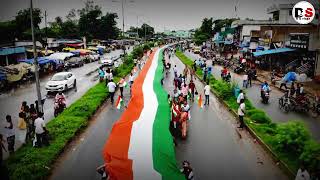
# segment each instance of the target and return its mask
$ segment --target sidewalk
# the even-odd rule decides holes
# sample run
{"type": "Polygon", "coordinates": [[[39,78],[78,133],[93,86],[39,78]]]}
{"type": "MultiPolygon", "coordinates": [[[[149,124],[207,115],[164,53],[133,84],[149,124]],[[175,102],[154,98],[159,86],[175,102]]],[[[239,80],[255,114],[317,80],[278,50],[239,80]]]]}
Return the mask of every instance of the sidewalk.
{"type": "MultiPolygon", "coordinates": [[[[293,112],[285,113],[279,109],[278,104],[278,99],[284,94],[277,88],[272,87],[272,91],[270,97],[269,104],[262,104],[260,96],[260,81],[253,81],[252,87],[245,90],[245,94],[248,99],[252,102],[254,106],[265,111],[270,118],[275,122],[286,122],[294,120],[298,120],[304,122],[306,126],[310,131],[313,138],[320,142],[320,120],[311,117],[310,115],[301,113],[293,112]]],[[[217,66],[212,67],[212,63],[207,61],[208,65],[213,68],[212,73],[216,78],[220,79],[220,73],[223,66],[217,66]]],[[[242,75],[234,74],[231,70],[232,81],[238,84],[242,89],[242,75]]],[[[185,55],[192,59],[199,58],[199,56],[185,51],[185,55]]]]}

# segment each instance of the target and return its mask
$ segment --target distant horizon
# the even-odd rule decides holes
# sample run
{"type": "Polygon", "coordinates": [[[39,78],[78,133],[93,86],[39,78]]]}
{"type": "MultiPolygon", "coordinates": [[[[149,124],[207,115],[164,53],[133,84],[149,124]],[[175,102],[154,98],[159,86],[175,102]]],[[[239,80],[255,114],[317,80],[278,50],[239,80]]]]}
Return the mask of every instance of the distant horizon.
{"type": "MultiPolygon", "coordinates": [[[[244,19],[248,18],[256,20],[268,20],[271,15],[267,13],[267,8],[274,4],[294,3],[300,0],[273,0],[269,1],[263,0],[202,0],[195,1],[189,0],[170,0],[165,1],[149,0],[134,0],[134,2],[127,2],[125,5],[125,30],[129,30],[130,26],[139,27],[145,22],[155,28],[155,32],[163,32],[166,30],[189,30],[198,28],[201,24],[202,19],[206,17],[215,19],[236,18],[244,19]]],[[[65,20],[65,17],[72,8],[79,9],[83,7],[85,0],[33,0],[34,8],[40,8],[43,14],[46,9],[48,15],[47,20],[49,22],[53,22],[55,17],[60,16],[65,20]]],[[[11,1],[0,7],[0,21],[12,20],[18,11],[29,7],[29,0],[22,1],[20,0],[11,0],[11,1]]],[[[117,13],[119,17],[117,26],[120,27],[122,23],[121,2],[113,2],[110,0],[94,0],[95,4],[101,6],[104,15],[106,12],[117,13]]],[[[39,27],[44,27],[44,17],[39,27]]]]}

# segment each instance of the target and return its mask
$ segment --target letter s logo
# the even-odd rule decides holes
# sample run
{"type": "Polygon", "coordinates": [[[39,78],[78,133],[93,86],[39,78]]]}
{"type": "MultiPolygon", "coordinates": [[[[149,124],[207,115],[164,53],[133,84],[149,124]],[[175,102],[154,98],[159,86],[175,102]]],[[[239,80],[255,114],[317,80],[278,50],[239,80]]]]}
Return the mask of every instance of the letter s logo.
{"type": "Polygon", "coordinates": [[[313,15],[313,9],[311,8],[307,8],[305,12],[305,17],[312,17],[313,15]]]}

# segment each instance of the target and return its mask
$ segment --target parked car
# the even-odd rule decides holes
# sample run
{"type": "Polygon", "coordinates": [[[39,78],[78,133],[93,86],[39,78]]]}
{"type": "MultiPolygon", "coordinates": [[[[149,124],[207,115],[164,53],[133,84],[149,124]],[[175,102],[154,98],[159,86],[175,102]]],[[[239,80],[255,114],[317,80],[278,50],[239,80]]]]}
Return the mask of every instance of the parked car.
{"type": "Polygon", "coordinates": [[[84,65],[84,64],[83,60],[79,57],[72,57],[68,60],[67,61],[67,65],[71,67],[80,67],[84,65]]]}
{"type": "Polygon", "coordinates": [[[65,91],[69,89],[69,88],[76,87],[76,78],[74,74],[70,72],[60,72],[58,73],[57,73],[47,82],[45,87],[47,92],[54,92],[65,91]]]}
{"type": "Polygon", "coordinates": [[[107,66],[113,66],[114,64],[115,57],[113,56],[106,56],[108,57],[104,57],[100,59],[99,63],[107,66]]]}

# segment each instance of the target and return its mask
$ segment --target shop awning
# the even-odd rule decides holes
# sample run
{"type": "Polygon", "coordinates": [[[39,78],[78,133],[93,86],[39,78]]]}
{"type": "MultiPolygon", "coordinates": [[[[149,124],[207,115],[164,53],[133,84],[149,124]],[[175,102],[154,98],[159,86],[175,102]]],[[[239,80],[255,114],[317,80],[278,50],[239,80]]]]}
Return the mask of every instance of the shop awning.
{"type": "Polygon", "coordinates": [[[287,48],[278,48],[276,49],[272,49],[263,51],[253,52],[253,54],[255,57],[271,54],[275,54],[279,53],[288,52],[295,51],[295,49],[287,48]]]}

